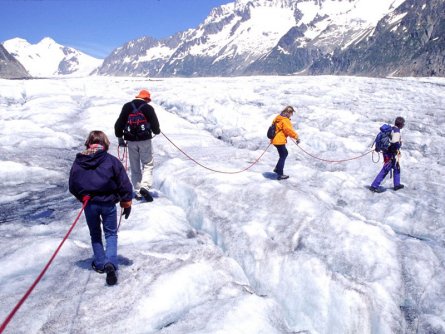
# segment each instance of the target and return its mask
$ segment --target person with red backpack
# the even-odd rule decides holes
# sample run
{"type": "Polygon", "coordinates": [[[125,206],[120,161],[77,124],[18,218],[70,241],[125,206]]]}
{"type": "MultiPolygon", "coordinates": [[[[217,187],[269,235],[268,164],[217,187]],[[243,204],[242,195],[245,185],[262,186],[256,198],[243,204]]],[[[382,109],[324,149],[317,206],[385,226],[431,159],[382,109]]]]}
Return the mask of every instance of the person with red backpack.
{"type": "Polygon", "coordinates": [[[279,155],[279,159],[273,171],[277,174],[277,180],[283,180],[289,178],[289,176],[284,174],[284,169],[285,161],[288,155],[288,152],[286,146],[287,140],[287,136],[295,139],[298,144],[300,141],[298,135],[293,128],[292,124],[290,119],[294,112],[294,107],[288,106],[280,113],[280,115],[276,116],[273,122],[275,126],[275,132],[274,136],[271,140],[271,142],[277,149],[279,155]]]}
{"type": "Polygon", "coordinates": [[[136,199],[144,198],[148,202],[154,201],[149,191],[152,186],[153,179],[152,175],[153,171],[153,156],[151,139],[153,138],[152,133],[156,135],[160,133],[160,127],[158,119],[154,109],[149,103],[151,100],[151,93],[143,88],[133,100],[124,105],[118,118],[115,124],[115,134],[121,147],[128,146],[129,159],[130,163],[131,180],[134,188],[136,199]]]}
{"type": "Polygon", "coordinates": [[[384,143],[384,136],[377,136],[375,144],[376,146],[376,150],[381,150],[383,154],[384,162],[383,168],[381,170],[374,180],[369,188],[373,192],[380,193],[386,190],[380,186],[380,184],[391,170],[393,173],[394,190],[396,191],[405,187],[400,182],[400,166],[397,158],[400,156],[400,150],[402,145],[401,134],[401,130],[405,124],[405,119],[399,116],[395,120],[394,125],[389,133],[387,146],[384,143]]]}

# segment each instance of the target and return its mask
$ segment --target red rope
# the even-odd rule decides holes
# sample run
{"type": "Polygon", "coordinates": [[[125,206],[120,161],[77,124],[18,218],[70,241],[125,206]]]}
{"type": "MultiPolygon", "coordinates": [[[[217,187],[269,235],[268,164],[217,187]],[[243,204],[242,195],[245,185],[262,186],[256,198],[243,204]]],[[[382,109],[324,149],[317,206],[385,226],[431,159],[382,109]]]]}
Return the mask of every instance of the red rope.
{"type": "Polygon", "coordinates": [[[117,151],[119,160],[124,163],[125,169],[127,172],[128,170],[128,150],[127,146],[124,147],[124,151],[121,159],[120,152],[120,146],[118,146],[117,151]]]}
{"type": "Polygon", "coordinates": [[[194,159],[180,148],[172,141],[162,132],[160,133],[175,147],[188,158],[194,162],[198,165],[210,171],[219,173],[228,174],[234,174],[241,173],[249,169],[259,162],[259,161],[267,151],[271,144],[270,143],[267,147],[259,157],[251,164],[245,168],[241,170],[237,171],[222,171],[213,169],[206,166],[200,163],[194,159]]]}
{"type": "Polygon", "coordinates": [[[305,150],[295,141],[293,142],[306,154],[310,156],[315,159],[326,162],[331,163],[338,163],[345,162],[358,159],[363,157],[372,152],[374,151],[372,150],[371,150],[356,157],[346,159],[338,160],[333,160],[323,159],[315,156],[305,150]]]}
{"type": "Polygon", "coordinates": [[[3,332],[8,324],[22,305],[26,300],[44,275],[54,259],[60,250],[62,246],[74,228],[80,217],[82,212],[86,206],[88,202],[89,198],[84,201],[81,211],[80,211],[71,227],[48,262],[37,278],[17,304],[4,321],[0,327],[0,334],[3,332]]]}

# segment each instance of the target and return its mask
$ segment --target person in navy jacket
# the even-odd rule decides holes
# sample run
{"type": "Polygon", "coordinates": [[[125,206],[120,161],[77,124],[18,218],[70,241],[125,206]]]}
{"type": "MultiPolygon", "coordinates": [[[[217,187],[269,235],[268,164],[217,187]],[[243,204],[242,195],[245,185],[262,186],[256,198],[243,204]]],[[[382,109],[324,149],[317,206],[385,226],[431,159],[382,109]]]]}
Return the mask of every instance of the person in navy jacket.
{"type": "Polygon", "coordinates": [[[400,182],[400,166],[398,160],[402,143],[400,130],[404,127],[405,123],[404,118],[399,116],[395,119],[395,123],[392,128],[390,145],[387,151],[383,152],[384,162],[384,166],[374,180],[370,187],[370,190],[378,193],[384,191],[380,186],[381,183],[390,171],[393,170],[393,174],[394,190],[396,191],[405,187],[400,182]]]}
{"type": "Polygon", "coordinates": [[[123,214],[127,220],[131,211],[132,197],[132,185],[122,164],[118,159],[107,152],[110,144],[106,134],[101,131],[91,131],[85,143],[86,150],[77,154],[70,172],[69,185],[70,192],[81,202],[89,199],[84,211],[90,233],[94,257],[92,264],[93,269],[100,273],[107,273],[106,281],[109,286],[117,283],[116,271],[118,267],[117,258],[117,216],[116,203],[120,202],[120,206],[124,209],[123,214]],[[105,251],[103,245],[101,223],[105,237],[106,245],[105,251]]]}

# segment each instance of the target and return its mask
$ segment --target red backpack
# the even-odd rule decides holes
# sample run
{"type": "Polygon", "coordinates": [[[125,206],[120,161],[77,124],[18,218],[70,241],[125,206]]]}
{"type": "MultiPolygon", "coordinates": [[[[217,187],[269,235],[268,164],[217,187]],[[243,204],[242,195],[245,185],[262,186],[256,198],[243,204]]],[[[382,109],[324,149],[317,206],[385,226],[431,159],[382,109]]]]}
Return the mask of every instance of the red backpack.
{"type": "Polygon", "coordinates": [[[125,139],[135,141],[140,140],[144,140],[149,138],[151,133],[150,124],[143,113],[140,108],[146,104],[142,104],[139,108],[136,108],[135,104],[132,102],[133,111],[129,114],[128,118],[127,123],[123,131],[124,137],[125,139]]]}

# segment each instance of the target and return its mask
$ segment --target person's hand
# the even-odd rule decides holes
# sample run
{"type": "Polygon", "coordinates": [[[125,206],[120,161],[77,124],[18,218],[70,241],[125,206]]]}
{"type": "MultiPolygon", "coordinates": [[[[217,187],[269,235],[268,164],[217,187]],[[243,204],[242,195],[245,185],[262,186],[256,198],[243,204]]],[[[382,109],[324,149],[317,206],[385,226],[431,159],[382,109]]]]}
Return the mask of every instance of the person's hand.
{"type": "Polygon", "coordinates": [[[83,204],[84,203],[90,200],[91,198],[91,196],[87,195],[83,195],[82,200],[83,204]]]}
{"type": "Polygon", "coordinates": [[[119,147],[127,147],[127,145],[125,141],[121,136],[119,139],[118,137],[118,143],[119,147]]]}
{"type": "Polygon", "coordinates": [[[124,209],[122,215],[126,218],[124,219],[128,219],[128,218],[131,212],[131,207],[131,206],[124,209]]]}
{"type": "Polygon", "coordinates": [[[300,139],[298,137],[296,140],[297,145],[300,144],[300,139]]]}

